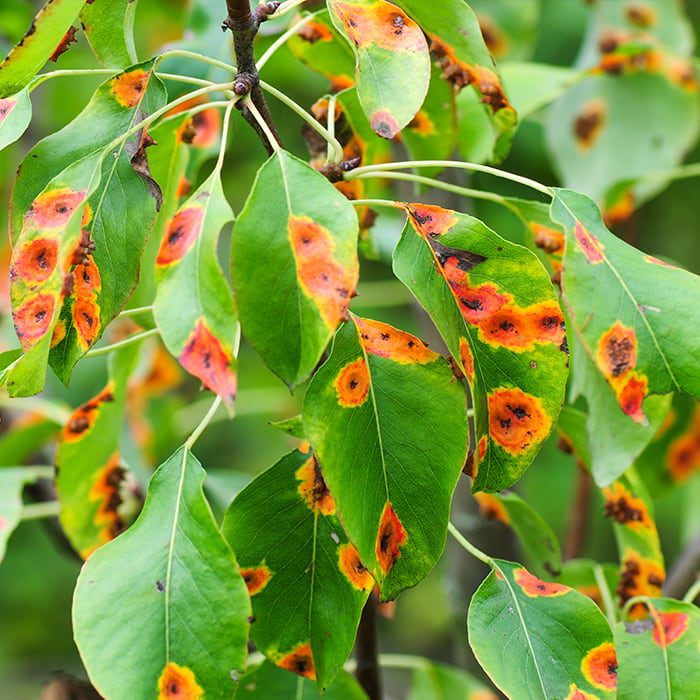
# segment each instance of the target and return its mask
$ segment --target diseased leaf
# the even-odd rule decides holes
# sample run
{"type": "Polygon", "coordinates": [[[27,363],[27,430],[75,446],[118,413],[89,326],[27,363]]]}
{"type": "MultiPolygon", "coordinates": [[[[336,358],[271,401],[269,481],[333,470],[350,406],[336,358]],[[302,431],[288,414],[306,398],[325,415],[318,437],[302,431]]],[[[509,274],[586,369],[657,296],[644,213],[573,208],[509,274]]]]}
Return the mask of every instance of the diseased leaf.
{"type": "Polygon", "coordinates": [[[621,409],[631,420],[643,425],[648,425],[644,401],[649,394],[663,394],[676,390],[700,396],[700,369],[695,350],[700,342],[700,321],[694,305],[685,302],[700,295],[700,278],[681,269],[668,265],[629,246],[608,231],[595,204],[587,196],[556,188],[552,208],[552,218],[564,227],[566,236],[562,283],[563,295],[576,334],[617,399],[621,409]],[[650,275],[654,276],[655,284],[649,285],[650,275]]]}
{"type": "Polygon", "coordinates": [[[134,21],[138,0],[94,0],[83,6],[80,15],[81,23],[87,39],[93,51],[100,62],[107,67],[124,68],[137,62],[137,57],[134,41],[134,21]]]}
{"type": "Polygon", "coordinates": [[[299,415],[288,419],[280,421],[274,421],[270,422],[270,425],[288,434],[293,437],[300,439],[305,439],[303,424],[301,415],[299,415]]]}
{"type": "Polygon", "coordinates": [[[251,597],[255,620],[251,629],[251,636],[258,649],[280,667],[316,681],[321,689],[328,687],[351,652],[362,609],[375,583],[372,575],[362,564],[356,548],[350,543],[336,514],[335,501],[326,485],[320,465],[313,454],[294,450],[257,477],[237,496],[227,511],[222,527],[223,535],[235,552],[251,597]]]}
{"type": "Polygon", "coordinates": [[[427,43],[420,26],[394,4],[383,0],[327,0],[332,20],[337,29],[344,35],[353,47],[357,61],[355,71],[358,96],[367,117],[374,131],[383,138],[390,139],[396,136],[416,115],[426,96],[430,80],[430,57],[427,43]]]}
{"type": "Polygon", "coordinates": [[[27,86],[41,68],[51,56],[78,15],[85,0],[48,0],[35,17],[25,35],[0,64],[0,99],[14,95],[27,86]]]}
{"type": "Polygon", "coordinates": [[[110,358],[109,380],[102,391],[74,411],[64,427],[56,458],[57,472],[56,487],[61,508],[60,521],[64,532],[77,552],[85,559],[101,545],[113,539],[126,529],[135,516],[140,503],[138,497],[129,492],[128,476],[120,455],[120,441],[123,425],[128,380],[137,360],[141,345],[137,344],[121,349],[110,358]]]}
{"type": "Polygon", "coordinates": [[[568,359],[564,318],[546,271],[531,251],[503,239],[474,217],[433,206],[408,204],[409,219],[394,254],[394,273],[412,292],[431,317],[456,363],[467,379],[473,394],[477,442],[472,471],[474,491],[498,491],[515,483],[526,469],[556,422],[563,399],[567,375],[568,359]]]}
{"type": "Polygon", "coordinates": [[[22,493],[25,485],[36,481],[36,474],[29,469],[20,467],[13,468],[4,466],[0,471],[0,564],[4,557],[8,540],[20,521],[23,502],[22,493]]]}
{"type": "Polygon", "coordinates": [[[167,348],[188,372],[201,380],[204,386],[223,398],[231,410],[237,391],[235,361],[238,327],[232,294],[219,264],[217,250],[220,230],[233,219],[233,213],[223,193],[218,167],[192,196],[181,205],[164,232],[156,262],[157,291],[154,306],[154,317],[167,348]]]}
{"type": "Polygon", "coordinates": [[[506,60],[510,62],[529,58],[536,46],[541,7],[538,0],[470,0],[469,4],[476,13],[484,42],[491,55],[499,62],[506,60]]]}
{"type": "Polygon", "coordinates": [[[411,688],[406,700],[498,700],[496,695],[483,683],[475,677],[459,668],[431,662],[426,659],[425,664],[413,673],[411,688]]]}
{"type": "Polygon", "coordinates": [[[24,464],[60,432],[61,426],[57,417],[45,415],[40,412],[26,411],[9,420],[3,414],[3,425],[6,430],[0,436],[0,466],[24,464]]]}
{"type": "Polygon", "coordinates": [[[444,546],[451,497],[464,462],[467,440],[465,393],[444,359],[412,335],[380,322],[354,317],[337,333],[330,356],[313,378],[304,400],[303,417],[305,431],[323,468],[324,477],[334,497],[341,520],[362,561],[378,583],[383,601],[393,599],[403,590],[418,583],[432,569],[444,546]]]}
{"type": "Polygon", "coordinates": [[[25,89],[16,94],[0,100],[0,151],[18,140],[26,130],[31,121],[32,115],[32,106],[29,95],[29,89],[25,89]]]}
{"type": "Polygon", "coordinates": [[[692,700],[700,687],[700,667],[696,661],[700,644],[700,613],[695,606],[666,598],[646,602],[649,615],[642,620],[617,623],[614,630],[616,647],[620,664],[618,676],[618,700],[637,700],[641,698],[653,698],[673,700],[692,700]]]}
{"type": "Polygon", "coordinates": [[[198,461],[186,448],[181,448],[156,471],[150,482],[148,496],[140,517],[123,535],[94,552],[82,568],[75,591],[73,613],[75,639],[90,680],[101,695],[116,700],[162,696],[201,697],[229,697],[235,688],[232,673],[245,665],[250,607],[247,592],[233,553],[220,534],[202,490],[205,473],[198,461]]]}
{"type": "Polygon", "coordinates": [[[543,582],[518,564],[494,559],[495,567],[473,596],[468,613],[468,634],[471,647],[480,664],[500,690],[510,698],[529,698],[533,700],[596,698],[612,700],[615,696],[617,665],[611,630],[604,616],[592,601],[585,596],[561,584],[543,582]]]}
{"type": "Polygon", "coordinates": [[[232,249],[232,273],[243,332],[270,368],[292,388],[304,381],[317,364],[334,331],[347,316],[349,303],[356,286],[359,270],[357,256],[357,218],[352,206],[326,179],[312,168],[283,150],[272,156],[261,168],[245,206],[234,226],[232,249]]]}

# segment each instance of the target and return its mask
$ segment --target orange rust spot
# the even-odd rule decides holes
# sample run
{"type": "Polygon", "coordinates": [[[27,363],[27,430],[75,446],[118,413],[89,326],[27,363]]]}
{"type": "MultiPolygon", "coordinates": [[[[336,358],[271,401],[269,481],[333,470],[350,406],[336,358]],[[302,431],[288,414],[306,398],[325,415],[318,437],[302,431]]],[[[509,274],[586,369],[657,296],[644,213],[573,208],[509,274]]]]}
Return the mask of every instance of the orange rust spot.
{"type": "Polygon", "coordinates": [[[653,640],[659,647],[664,648],[676,641],[685,633],[689,626],[689,615],[684,613],[675,611],[671,612],[660,612],[656,613],[652,612],[655,624],[653,635],[653,640]]]}
{"type": "Polygon", "coordinates": [[[310,452],[311,450],[311,446],[309,441],[307,440],[301,440],[298,449],[302,454],[306,454],[310,452]]]}
{"type": "Polygon", "coordinates": [[[91,222],[93,214],[92,209],[89,203],[86,203],[84,207],[83,212],[81,218],[81,227],[84,228],[91,222]]]}
{"type": "Polygon", "coordinates": [[[641,424],[646,424],[647,420],[643,410],[643,402],[648,392],[648,379],[644,376],[640,376],[635,372],[625,379],[623,384],[619,387],[619,391],[616,391],[618,402],[623,412],[635,421],[641,424]]]}
{"type": "MultiPolygon", "coordinates": [[[[302,40],[308,43],[314,44],[320,41],[323,42],[329,42],[333,40],[333,35],[330,29],[324,24],[320,22],[312,21],[306,24],[297,32],[297,36],[302,40]]],[[[295,24],[300,20],[298,20],[293,23],[295,24]]]]}
{"type": "Polygon", "coordinates": [[[16,99],[7,98],[5,99],[0,99],[0,124],[9,116],[16,106],[20,100],[16,99]]]}
{"type": "Polygon", "coordinates": [[[366,591],[373,587],[374,581],[370,573],[361,562],[359,554],[354,545],[350,543],[342,544],[338,549],[339,568],[349,581],[353,587],[359,590],[366,591]]]}
{"type": "Polygon", "coordinates": [[[330,5],[343,25],[350,40],[358,47],[363,48],[378,47],[391,52],[424,52],[427,48],[427,44],[421,28],[400,9],[391,3],[382,1],[371,4],[339,0],[331,0],[330,5]]]}
{"type": "Polygon", "coordinates": [[[478,504],[482,514],[486,519],[493,520],[498,520],[508,525],[510,522],[507,512],[501,501],[494,495],[483,492],[478,492],[473,495],[478,504]]]}
{"type": "Polygon", "coordinates": [[[272,575],[268,567],[264,564],[257,567],[247,568],[241,568],[240,571],[241,575],[244,580],[250,596],[253,596],[260,592],[268,583],[272,575]]]}
{"type": "Polygon", "coordinates": [[[637,341],[635,331],[631,328],[624,326],[620,321],[616,321],[607,331],[602,334],[598,343],[597,364],[604,376],[609,380],[614,381],[625,375],[636,366],[637,356],[637,341]]]}
{"type": "Polygon", "coordinates": [[[87,298],[95,294],[101,290],[101,278],[99,270],[93,258],[90,257],[87,264],[80,264],[76,266],[73,272],[74,281],[73,288],[76,297],[81,298],[87,298]]]}
{"type": "Polygon", "coordinates": [[[164,234],[158,254],[156,264],[160,266],[168,265],[181,260],[188,251],[201,232],[204,215],[203,209],[198,206],[187,206],[175,214],[164,234]]]}
{"type": "Polygon", "coordinates": [[[617,674],[618,664],[614,645],[608,641],[590,650],[583,659],[581,665],[582,672],[589,683],[605,691],[615,691],[617,684],[617,674]]]}
{"type": "Polygon", "coordinates": [[[336,93],[340,92],[343,90],[353,87],[355,83],[354,79],[348,75],[340,74],[341,75],[332,76],[330,77],[331,87],[331,92],[336,93]]]}
{"type": "Polygon", "coordinates": [[[417,229],[425,236],[430,236],[441,235],[449,231],[458,221],[454,212],[437,206],[418,204],[406,204],[408,212],[417,229]]]}
{"type": "Polygon", "coordinates": [[[28,284],[45,282],[55,270],[58,257],[58,251],[59,243],[58,239],[46,236],[41,236],[25,243],[16,248],[10,270],[10,277],[12,281],[19,279],[28,284]]]}
{"type": "Polygon", "coordinates": [[[590,149],[600,136],[605,125],[606,111],[605,104],[599,100],[594,100],[585,105],[582,112],[574,121],[573,130],[578,144],[581,149],[586,150],[590,149]]]}
{"type": "MultiPolygon", "coordinates": [[[[114,453],[99,472],[90,490],[89,497],[91,501],[99,501],[99,506],[94,519],[94,524],[101,528],[99,534],[99,543],[105,543],[113,539],[126,529],[126,523],[118,511],[119,507],[122,503],[122,498],[120,494],[120,488],[126,471],[119,463],[119,453],[114,453]]],[[[81,553],[86,558],[96,547],[94,546],[81,553]]]]}
{"type": "Polygon", "coordinates": [[[360,337],[360,343],[367,353],[403,364],[425,364],[433,362],[441,356],[431,350],[418,338],[406,332],[389,325],[373,320],[352,316],[360,337]]]}
{"type": "Polygon", "coordinates": [[[536,222],[530,221],[529,227],[534,236],[536,246],[549,255],[559,258],[563,257],[565,242],[565,235],[560,231],[540,224],[536,222]]]}
{"type": "Polygon", "coordinates": [[[316,673],[311,648],[309,643],[304,643],[298,645],[293,651],[283,656],[276,662],[277,666],[312,680],[316,681],[316,673]]]}
{"type": "Polygon", "coordinates": [[[374,112],[370,117],[370,124],[374,132],[381,137],[387,139],[392,139],[400,132],[401,128],[399,124],[391,112],[385,109],[381,109],[374,112]]]}
{"type": "Polygon", "coordinates": [[[71,26],[58,44],[49,58],[49,61],[56,62],[62,54],[69,50],[71,44],[78,41],[75,36],[77,32],[77,27],[71,26]]]}
{"type": "Polygon", "coordinates": [[[188,195],[191,191],[192,187],[191,183],[183,174],[179,179],[176,191],[176,198],[179,199],[183,197],[188,195]]]}
{"type": "Polygon", "coordinates": [[[566,340],[566,330],[564,317],[559,304],[555,301],[545,301],[531,306],[526,309],[525,314],[526,322],[531,327],[529,331],[536,342],[543,343],[552,343],[559,346],[566,340]]]}
{"type": "Polygon", "coordinates": [[[565,699],[566,700],[600,700],[597,696],[587,693],[579,689],[574,683],[569,686],[569,693],[565,699]]]}
{"type": "Polygon", "coordinates": [[[55,347],[65,338],[67,330],[65,322],[62,320],[60,320],[55,324],[50,345],[51,349],[55,347]]]}
{"type": "Polygon", "coordinates": [[[37,343],[50,329],[53,319],[56,302],[55,295],[39,293],[29,298],[13,312],[13,320],[16,333],[22,347],[25,352],[37,343]]]}
{"type": "Polygon", "coordinates": [[[185,666],[180,666],[173,662],[169,662],[165,667],[158,681],[159,694],[157,700],[200,700],[204,695],[203,689],[198,685],[195,675],[191,669],[185,666]]]}
{"type": "Polygon", "coordinates": [[[309,508],[316,513],[320,513],[326,516],[334,515],[336,511],[336,507],[335,502],[326,484],[322,474],[321,468],[316,458],[312,455],[295,473],[295,477],[300,483],[297,490],[301,497],[309,508]]]}
{"type": "Polygon", "coordinates": [[[604,260],[603,250],[603,246],[581,223],[577,221],[574,228],[574,235],[582,251],[590,263],[597,264],[604,260]]]}
{"type": "Polygon", "coordinates": [[[361,406],[366,400],[369,392],[370,380],[368,369],[364,357],[359,359],[346,365],[341,369],[334,382],[334,386],[338,396],[338,402],[342,407],[351,408],[361,406]]]}
{"type": "Polygon", "coordinates": [[[401,522],[395,512],[390,502],[387,502],[382,513],[379,524],[376,548],[376,556],[380,567],[384,575],[388,574],[395,562],[401,555],[400,549],[405,543],[407,539],[407,533],[401,522]]]}
{"type": "Polygon", "coordinates": [[[460,338],[459,343],[459,354],[462,366],[466,377],[470,384],[474,383],[475,368],[473,355],[468,342],[465,338],[460,338]]]}
{"type": "Polygon", "coordinates": [[[677,267],[660,259],[650,255],[645,255],[644,258],[645,262],[662,266],[671,268],[678,269],[677,267]]]}
{"type": "Polygon", "coordinates": [[[62,441],[68,443],[75,442],[83,438],[91,429],[99,414],[99,410],[102,403],[114,401],[114,383],[110,382],[99,394],[79,407],[74,411],[64,427],[62,435],[62,441]]]}
{"type": "Polygon", "coordinates": [[[479,440],[477,449],[478,459],[479,461],[483,460],[486,452],[488,439],[484,434],[479,440]]]}
{"type": "Polygon", "coordinates": [[[504,347],[517,352],[533,349],[535,339],[532,334],[532,329],[527,318],[518,307],[511,307],[501,309],[480,322],[479,327],[482,340],[491,345],[504,347]]]}
{"type": "Polygon", "coordinates": [[[350,269],[346,269],[334,259],[335,242],[328,230],[307,216],[299,217],[290,215],[288,224],[290,240],[297,268],[297,273],[300,285],[317,306],[321,316],[329,328],[333,331],[342,321],[347,320],[350,300],[354,294],[358,271],[353,264],[350,269]]]}
{"type": "Polygon", "coordinates": [[[514,571],[514,580],[527,596],[532,597],[556,597],[564,595],[571,591],[572,589],[562,584],[547,582],[541,580],[529,572],[524,568],[519,568],[514,571]]]}
{"type": "Polygon", "coordinates": [[[197,113],[192,118],[191,123],[195,133],[191,141],[192,145],[199,148],[208,148],[213,146],[217,142],[221,127],[221,116],[217,108],[210,108],[197,113]]]}
{"type": "Polygon", "coordinates": [[[625,13],[628,21],[633,24],[639,27],[646,28],[652,27],[657,23],[656,14],[653,8],[644,3],[636,3],[627,5],[625,13]]]}
{"type": "Polygon", "coordinates": [[[604,210],[603,217],[605,224],[609,227],[615,226],[629,219],[634,212],[635,208],[635,202],[633,190],[627,190],[615,201],[604,210]]]}
{"type": "Polygon", "coordinates": [[[408,127],[421,136],[428,136],[436,133],[436,128],[434,123],[432,120],[424,110],[420,110],[409,124],[408,127]]]}
{"type": "Polygon", "coordinates": [[[46,228],[65,227],[74,211],[85,200],[86,191],[78,191],[63,187],[42,193],[35,199],[25,217],[32,217],[38,228],[46,228]]]}
{"type": "Polygon", "coordinates": [[[203,318],[199,318],[196,323],[193,331],[186,341],[183,349],[178,359],[183,367],[191,374],[201,380],[204,386],[223,398],[224,402],[228,405],[232,405],[237,393],[237,377],[231,366],[233,358],[230,352],[224,348],[220,341],[207,326],[203,318]]]}
{"type": "MultiPolygon", "coordinates": [[[[652,597],[660,595],[662,586],[665,579],[665,570],[661,564],[653,560],[641,557],[638,553],[628,548],[624,554],[621,569],[620,580],[616,590],[621,604],[625,603],[633,597],[645,595],[652,597]]],[[[646,616],[646,609],[644,605],[633,607],[631,617],[637,618],[646,616]]]]}
{"type": "Polygon", "coordinates": [[[120,74],[111,80],[111,91],[118,103],[125,108],[131,109],[140,103],[144,96],[150,76],[151,74],[141,69],[137,69],[120,74]]]}
{"type": "Polygon", "coordinates": [[[550,416],[544,411],[540,399],[517,388],[503,388],[494,390],[488,397],[489,421],[491,438],[507,452],[514,455],[519,455],[540,443],[549,433],[552,423],[550,416]]]}
{"type": "Polygon", "coordinates": [[[89,297],[77,297],[73,305],[72,312],[73,324],[76,330],[78,342],[83,350],[86,350],[93,345],[97,338],[100,328],[100,307],[90,295],[89,297]]]}
{"type": "Polygon", "coordinates": [[[612,485],[603,489],[603,495],[605,500],[604,509],[606,517],[611,517],[618,523],[627,526],[636,531],[655,528],[653,520],[650,518],[646,504],[642,499],[635,496],[619,482],[614,482],[612,485]]]}
{"type": "Polygon", "coordinates": [[[677,437],[669,444],[666,454],[666,461],[671,478],[677,483],[681,483],[687,480],[691,474],[700,468],[700,406],[696,406],[691,424],[685,432],[677,437]]]}
{"type": "Polygon", "coordinates": [[[690,91],[697,91],[698,87],[698,81],[693,63],[683,58],[672,57],[666,54],[665,59],[666,60],[665,73],[669,79],[683,88],[690,91]]]}

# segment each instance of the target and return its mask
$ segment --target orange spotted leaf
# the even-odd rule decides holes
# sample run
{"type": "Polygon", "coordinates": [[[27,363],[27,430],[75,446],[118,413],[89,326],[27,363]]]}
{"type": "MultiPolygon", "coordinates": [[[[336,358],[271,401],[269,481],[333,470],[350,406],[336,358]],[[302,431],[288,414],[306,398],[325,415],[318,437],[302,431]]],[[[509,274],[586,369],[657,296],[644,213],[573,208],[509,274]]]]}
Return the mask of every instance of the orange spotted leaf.
{"type": "Polygon", "coordinates": [[[617,686],[617,675],[618,663],[614,645],[608,641],[588,651],[582,661],[581,668],[584,675],[591,685],[603,690],[610,691],[614,691],[617,686]]]}

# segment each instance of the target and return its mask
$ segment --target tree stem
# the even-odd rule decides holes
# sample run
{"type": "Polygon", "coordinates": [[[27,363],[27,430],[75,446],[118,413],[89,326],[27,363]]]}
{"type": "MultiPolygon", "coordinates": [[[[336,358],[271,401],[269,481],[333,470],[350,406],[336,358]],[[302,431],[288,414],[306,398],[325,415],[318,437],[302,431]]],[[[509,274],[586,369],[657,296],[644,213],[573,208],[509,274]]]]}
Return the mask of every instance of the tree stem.
{"type": "Polygon", "coordinates": [[[355,674],[360,684],[371,700],[381,700],[382,694],[378,649],[377,630],[377,599],[372,593],[368,599],[362,613],[358,629],[355,648],[355,654],[357,663],[355,674]]]}
{"type": "Polygon", "coordinates": [[[586,470],[579,466],[575,493],[564,549],[564,558],[567,560],[576,558],[580,556],[586,536],[591,497],[592,493],[590,476],[586,470]]]}

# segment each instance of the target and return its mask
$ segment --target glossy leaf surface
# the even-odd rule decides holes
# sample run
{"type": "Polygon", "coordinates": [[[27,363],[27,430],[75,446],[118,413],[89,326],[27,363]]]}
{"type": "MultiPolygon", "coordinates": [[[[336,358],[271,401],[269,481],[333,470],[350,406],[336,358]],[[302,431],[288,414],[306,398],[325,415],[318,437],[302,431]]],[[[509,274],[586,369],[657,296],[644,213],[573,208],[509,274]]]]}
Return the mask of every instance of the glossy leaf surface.
{"type": "Polygon", "coordinates": [[[359,551],[360,557],[379,585],[383,600],[393,599],[402,590],[418,583],[430,570],[443,550],[451,497],[464,462],[468,438],[464,389],[452,373],[446,361],[414,336],[385,324],[353,316],[351,322],[343,326],[336,336],[329,359],[316,374],[307,391],[303,411],[304,428],[318,458],[348,535],[359,551]]]}
{"type": "Polygon", "coordinates": [[[237,391],[234,354],[237,342],[238,325],[231,291],[219,265],[217,250],[220,230],[233,219],[233,213],[223,193],[219,170],[215,169],[211,176],[180,206],[164,232],[156,262],[157,291],[154,306],[154,317],[167,348],[187,371],[201,380],[204,386],[222,397],[230,409],[233,405],[237,391]]]}
{"type": "Polygon", "coordinates": [[[352,206],[324,177],[309,166],[282,150],[274,155],[261,167],[247,202],[234,227],[232,250],[232,269],[235,291],[243,332],[271,369],[293,388],[305,380],[317,364],[334,331],[347,315],[347,310],[358,279],[357,241],[358,229],[357,218],[352,206]]]}
{"type": "Polygon", "coordinates": [[[100,62],[107,67],[124,68],[137,62],[137,58],[133,35],[134,23],[138,0],[93,0],[93,3],[86,3],[80,13],[80,18],[84,32],[93,51],[100,62]]]}
{"type": "Polygon", "coordinates": [[[26,130],[30,123],[32,115],[32,106],[27,88],[16,94],[0,100],[0,150],[13,143],[19,139],[26,130]]]}
{"type": "Polygon", "coordinates": [[[568,358],[563,315],[546,271],[533,253],[502,238],[473,217],[437,207],[416,204],[407,206],[409,219],[394,254],[394,273],[412,292],[431,317],[456,363],[467,378],[474,397],[476,436],[473,490],[496,491],[509,487],[522,475],[556,422],[563,399],[568,369],[568,358]]]}
{"type": "Polygon", "coordinates": [[[541,581],[520,565],[496,559],[495,566],[472,598],[468,616],[468,634],[471,647],[480,664],[503,693],[510,698],[547,700],[551,698],[565,698],[569,700],[584,698],[613,699],[615,695],[617,663],[610,628],[604,616],[592,601],[585,596],[563,585],[541,581]]]}
{"type": "Polygon", "coordinates": [[[0,99],[16,94],[26,86],[51,56],[78,15],[85,0],[48,0],[35,17],[27,33],[0,64],[0,99]]]}
{"type": "Polygon", "coordinates": [[[350,654],[362,609],[375,581],[362,563],[355,547],[349,543],[337,515],[334,500],[326,485],[320,466],[312,454],[296,451],[290,453],[255,479],[237,496],[227,512],[222,527],[223,534],[235,552],[250,593],[255,621],[251,628],[251,635],[258,649],[280,667],[318,682],[320,688],[327,688],[350,654]]]}
{"type": "Polygon", "coordinates": [[[328,0],[331,17],[336,27],[348,40],[354,49],[357,60],[355,74],[359,99],[374,131],[384,138],[390,139],[396,136],[415,116],[424,101],[430,81],[430,59],[427,41],[420,26],[395,5],[385,0],[328,0]]]}
{"type": "Polygon", "coordinates": [[[8,540],[20,521],[23,502],[22,493],[25,485],[36,480],[36,476],[30,469],[19,467],[0,468],[0,564],[4,557],[8,540]]]}
{"type": "Polygon", "coordinates": [[[249,599],[234,556],[220,534],[202,490],[205,474],[197,459],[182,447],[157,470],[150,481],[148,496],[141,514],[130,530],[92,554],[81,571],[75,592],[73,614],[75,640],[91,680],[101,695],[117,700],[163,696],[202,697],[229,697],[235,688],[231,672],[243,668],[247,651],[249,599]]]}
{"type": "Polygon", "coordinates": [[[700,667],[697,662],[698,650],[700,646],[700,613],[695,606],[666,598],[662,598],[647,602],[649,615],[644,619],[631,622],[619,622],[615,628],[615,642],[620,663],[618,683],[618,700],[635,700],[644,697],[672,700],[692,700],[700,687],[700,667]]]}

